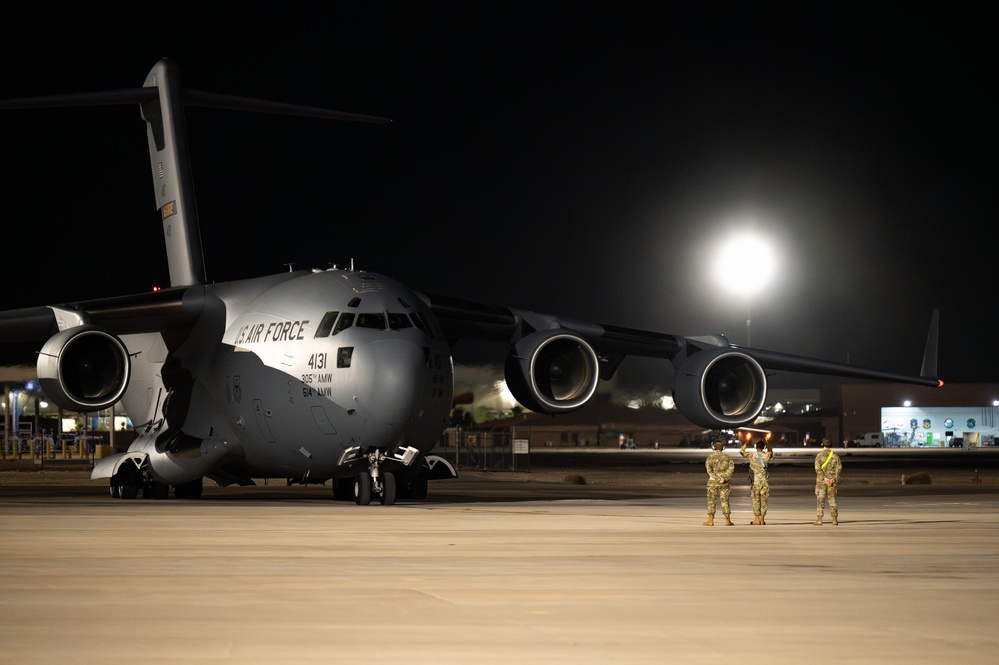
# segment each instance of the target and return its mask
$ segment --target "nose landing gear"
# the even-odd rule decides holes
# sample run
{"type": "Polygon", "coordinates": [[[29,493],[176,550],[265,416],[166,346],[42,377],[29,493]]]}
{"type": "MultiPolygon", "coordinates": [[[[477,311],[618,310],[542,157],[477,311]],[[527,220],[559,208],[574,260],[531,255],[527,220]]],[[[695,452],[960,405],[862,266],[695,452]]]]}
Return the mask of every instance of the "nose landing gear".
{"type": "MultiPolygon", "coordinates": [[[[339,467],[355,471],[352,483],[352,497],[357,505],[369,505],[373,495],[377,495],[382,505],[393,505],[397,499],[395,470],[410,466],[419,456],[419,450],[410,446],[398,446],[387,452],[381,449],[367,449],[357,446],[344,451],[338,463],[339,467]]],[[[335,489],[342,486],[342,479],[334,485],[334,492],[338,499],[342,492],[335,489]]]]}

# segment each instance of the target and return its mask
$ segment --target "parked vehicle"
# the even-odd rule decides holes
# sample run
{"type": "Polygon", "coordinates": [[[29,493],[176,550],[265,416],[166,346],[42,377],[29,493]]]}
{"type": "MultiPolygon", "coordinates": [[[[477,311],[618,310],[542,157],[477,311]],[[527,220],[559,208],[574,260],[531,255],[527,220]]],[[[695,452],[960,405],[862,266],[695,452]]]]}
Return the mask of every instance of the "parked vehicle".
{"type": "Polygon", "coordinates": [[[861,447],[883,447],[883,439],[882,432],[868,432],[854,439],[851,445],[861,447]]]}

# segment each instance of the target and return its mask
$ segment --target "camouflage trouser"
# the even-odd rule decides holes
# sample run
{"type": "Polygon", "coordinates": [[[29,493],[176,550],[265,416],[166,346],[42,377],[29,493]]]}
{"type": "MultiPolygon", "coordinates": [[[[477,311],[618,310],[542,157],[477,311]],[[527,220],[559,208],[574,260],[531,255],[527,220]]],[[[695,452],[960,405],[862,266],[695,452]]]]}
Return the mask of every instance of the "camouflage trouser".
{"type": "Polygon", "coordinates": [[[720,485],[716,484],[707,484],[707,514],[712,517],[715,513],[717,499],[721,497],[721,505],[723,514],[727,517],[731,515],[730,504],[730,499],[731,487],[728,483],[720,485]]]}
{"type": "Polygon", "coordinates": [[[816,514],[820,516],[824,514],[824,506],[826,498],[828,497],[830,512],[838,514],[837,491],[837,484],[828,485],[820,481],[816,483],[815,492],[817,500],[817,512],[816,514]]]}
{"type": "Polygon", "coordinates": [[[754,483],[751,490],[751,497],[754,516],[761,516],[765,517],[767,513],[767,503],[769,495],[769,484],[766,480],[760,483],[754,483]]]}

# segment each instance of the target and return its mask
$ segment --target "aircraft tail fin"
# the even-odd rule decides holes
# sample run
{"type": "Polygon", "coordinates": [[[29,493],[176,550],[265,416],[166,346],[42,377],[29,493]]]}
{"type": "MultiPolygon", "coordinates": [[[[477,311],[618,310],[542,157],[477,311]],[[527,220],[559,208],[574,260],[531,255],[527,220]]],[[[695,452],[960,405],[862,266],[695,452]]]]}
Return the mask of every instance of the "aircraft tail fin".
{"type": "Polygon", "coordinates": [[[169,60],[163,59],[156,63],[147,76],[143,87],[156,89],[157,95],[141,103],[141,113],[146,123],[155,199],[163,224],[171,286],[205,284],[206,278],[187,143],[179,69],[169,60]]]}
{"type": "Polygon", "coordinates": [[[318,108],[181,89],[179,67],[168,59],[161,59],[149,72],[142,87],[101,92],[5,100],[0,100],[0,109],[43,108],[138,103],[146,124],[155,199],[163,224],[171,286],[205,284],[206,276],[188,149],[183,108],[185,104],[208,107],[371,123],[388,123],[390,119],[318,108]]]}
{"type": "Polygon", "coordinates": [[[928,378],[937,378],[937,372],[938,349],[939,327],[939,309],[935,308],[932,313],[930,325],[928,333],[922,366],[920,376],[928,378]]]}
{"type": "Polygon", "coordinates": [[[157,208],[162,219],[172,286],[203,284],[206,278],[195,198],[188,151],[183,106],[187,105],[373,123],[390,122],[384,118],[192,90],[181,88],[179,67],[168,59],[162,59],[153,66],[144,83],[144,87],[156,87],[158,94],[141,105],[142,115],[146,122],[150,156],[157,208]]]}

